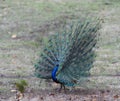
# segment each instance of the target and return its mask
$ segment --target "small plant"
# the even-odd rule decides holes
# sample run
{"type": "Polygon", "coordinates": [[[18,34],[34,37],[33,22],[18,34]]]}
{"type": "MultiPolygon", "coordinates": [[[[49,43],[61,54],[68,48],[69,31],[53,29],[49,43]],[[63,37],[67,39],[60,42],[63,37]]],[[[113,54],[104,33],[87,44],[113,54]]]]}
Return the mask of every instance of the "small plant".
{"type": "Polygon", "coordinates": [[[15,84],[16,88],[19,92],[23,94],[25,91],[26,86],[28,86],[28,84],[25,80],[21,80],[17,82],[15,82],[15,84]]]}
{"type": "Polygon", "coordinates": [[[28,83],[24,80],[18,80],[20,81],[16,81],[15,84],[15,89],[17,90],[13,90],[16,92],[16,97],[17,101],[21,101],[19,100],[22,99],[24,97],[24,93],[26,88],[28,85],[28,83]]]}

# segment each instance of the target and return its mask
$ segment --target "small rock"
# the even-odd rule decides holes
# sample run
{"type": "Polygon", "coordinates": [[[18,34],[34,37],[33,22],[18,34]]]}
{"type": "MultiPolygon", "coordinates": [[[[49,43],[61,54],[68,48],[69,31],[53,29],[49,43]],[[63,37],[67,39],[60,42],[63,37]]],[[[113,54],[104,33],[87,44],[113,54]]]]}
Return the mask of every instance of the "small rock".
{"type": "Polygon", "coordinates": [[[14,34],[10,37],[14,39],[18,36],[15,34],[14,34]]]}

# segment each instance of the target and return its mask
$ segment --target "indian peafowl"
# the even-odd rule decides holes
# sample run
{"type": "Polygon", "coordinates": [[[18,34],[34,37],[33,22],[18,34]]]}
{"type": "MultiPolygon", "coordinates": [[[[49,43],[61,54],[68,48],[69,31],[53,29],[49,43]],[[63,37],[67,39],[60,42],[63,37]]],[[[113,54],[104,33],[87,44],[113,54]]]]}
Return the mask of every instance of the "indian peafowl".
{"type": "Polygon", "coordinates": [[[69,28],[66,28],[62,33],[58,33],[54,35],[50,36],[49,41],[48,39],[48,44],[45,45],[38,61],[35,65],[35,75],[40,78],[47,79],[51,79],[55,82],[61,84],[61,88],[67,86],[75,86],[83,82],[83,78],[91,76],[90,75],[90,70],[93,66],[93,63],[95,59],[96,54],[95,52],[96,44],[98,40],[98,31],[100,28],[100,20],[98,19],[83,19],[85,20],[80,20],[80,21],[69,26],[69,28]]]}

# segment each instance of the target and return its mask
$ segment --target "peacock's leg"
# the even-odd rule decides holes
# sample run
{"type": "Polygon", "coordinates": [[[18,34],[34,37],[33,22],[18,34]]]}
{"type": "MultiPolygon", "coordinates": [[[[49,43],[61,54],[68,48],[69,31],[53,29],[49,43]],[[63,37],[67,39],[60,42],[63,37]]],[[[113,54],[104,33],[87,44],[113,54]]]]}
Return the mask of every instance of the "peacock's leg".
{"type": "Polygon", "coordinates": [[[65,86],[66,85],[63,85],[64,89],[64,91],[66,91],[65,86]]]}
{"type": "Polygon", "coordinates": [[[60,93],[63,87],[65,92],[66,92],[65,85],[61,84],[60,83],[60,87],[59,91],[60,93]]]}
{"type": "Polygon", "coordinates": [[[59,93],[62,89],[62,84],[60,84],[59,93]]]}

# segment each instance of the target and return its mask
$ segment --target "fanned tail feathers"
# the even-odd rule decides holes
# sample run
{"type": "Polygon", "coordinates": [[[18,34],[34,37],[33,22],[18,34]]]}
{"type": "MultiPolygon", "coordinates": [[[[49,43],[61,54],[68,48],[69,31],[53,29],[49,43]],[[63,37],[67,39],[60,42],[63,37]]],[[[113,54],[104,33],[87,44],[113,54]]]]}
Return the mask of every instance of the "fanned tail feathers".
{"type": "Polygon", "coordinates": [[[41,78],[50,79],[51,77],[51,73],[56,64],[59,64],[59,67],[57,73],[56,78],[65,85],[70,86],[72,86],[78,83],[79,82],[81,82],[82,77],[88,77],[90,74],[89,70],[93,67],[93,63],[95,59],[96,54],[95,53],[95,49],[94,49],[97,43],[98,37],[98,33],[97,33],[100,28],[100,20],[96,19],[96,20],[89,19],[91,20],[86,19],[85,20],[79,21],[77,24],[71,25],[69,29],[62,32],[63,33],[58,33],[50,37],[50,38],[47,45],[44,48],[39,60],[35,66],[35,72],[36,76],[41,78]]]}

